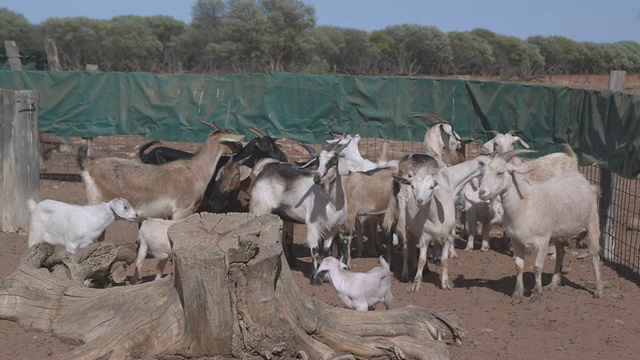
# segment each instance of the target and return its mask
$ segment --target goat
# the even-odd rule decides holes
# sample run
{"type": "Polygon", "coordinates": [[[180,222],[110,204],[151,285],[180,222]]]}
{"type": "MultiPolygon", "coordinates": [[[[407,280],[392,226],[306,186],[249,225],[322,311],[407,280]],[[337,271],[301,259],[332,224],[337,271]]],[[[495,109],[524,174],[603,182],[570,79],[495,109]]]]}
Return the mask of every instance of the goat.
{"type": "MultiPolygon", "coordinates": [[[[394,181],[406,186],[402,196],[406,197],[404,208],[398,208],[398,198],[392,199],[385,215],[385,228],[390,231],[394,220],[400,212],[406,212],[406,231],[404,237],[407,241],[408,237],[419,238],[419,253],[418,266],[413,284],[408,290],[412,291],[418,291],[421,285],[423,268],[426,264],[427,246],[431,243],[439,244],[442,248],[441,260],[442,264],[441,285],[443,289],[451,289],[448,280],[448,262],[453,244],[455,225],[455,208],[454,199],[468,181],[481,174],[482,167],[488,160],[488,156],[480,156],[474,159],[450,167],[440,166],[434,158],[423,154],[413,154],[400,161],[400,169],[407,166],[401,173],[406,175],[394,175],[394,181]],[[409,187],[412,195],[407,195],[409,187]]],[[[403,247],[403,267],[406,263],[405,251],[403,247]]],[[[406,265],[403,269],[403,279],[406,272],[406,265]]],[[[395,189],[393,194],[400,195],[395,189]]]]}
{"type": "Polygon", "coordinates": [[[422,145],[422,152],[431,156],[438,161],[441,165],[445,164],[443,157],[445,153],[449,156],[451,164],[456,164],[463,160],[463,158],[460,153],[463,145],[461,137],[455,132],[451,124],[437,115],[424,115],[416,114],[412,117],[418,117],[429,121],[433,124],[428,129],[425,135],[422,145]]]}
{"type": "Polygon", "coordinates": [[[136,284],[145,259],[150,255],[158,260],[156,267],[156,275],[155,280],[160,279],[171,254],[172,250],[172,243],[168,237],[167,232],[170,226],[178,222],[177,220],[153,219],[146,219],[140,225],[137,238],[138,242],[138,249],[134,273],[130,280],[130,284],[136,284]]]}
{"type": "Polygon", "coordinates": [[[496,133],[493,139],[489,140],[483,144],[483,148],[490,153],[496,152],[501,153],[507,152],[515,149],[516,142],[520,143],[524,148],[528,149],[530,148],[529,144],[525,142],[522,138],[512,135],[518,130],[510,130],[505,134],[500,133],[496,131],[490,130],[486,132],[496,133]]]}
{"type": "MultiPolygon", "coordinates": [[[[351,242],[357,225],[360,230],[362,226],[358,218],[360,216],[378,216],[384,214],[389,203],[391,194],[391,184],[393,180],[393,175],[396,169],[392,167],[390,168],[380,168],[364,172],[352,172],[342,177],[342,181],[348,204],[348,209],[346,226],[343,232],[342,247],[343,262],[349,266],[350,258],[351,242]]],[[[362,231],[357,231],[358,256],[361,256],[362,250],[362,231]]],[[[387,259],[390,259],[391,245],[387,246],[387,259]]]]}
{"type": "Polygon", "coordinates": [[[331,282],[345,308],[361,311],[374,310],[376,304],[383,301],[388,311],[392,308],[394,299],[391,289],[391,273],[388,264],[382,256],[378,257],[380,266],[374,268],[365,273],[348,272],[348,266],[336,258],[331,256],[324,258],[318,269],[318,275],[328,273],[331,282]]]}
{"type": "Polygon", "coordinates": [[[321,151],[317,158],[318,167],[316,171],[288,163],[275,163],[267,164],[254,181],[251,193],[250,212],[257,215],[272,213],[279,215],[284,222],[307,224],[307,243],[310,249],[313,262],[311,281],[313,285],[321,284],[317,276],[319,249],[319,242],[324,241],[325,253],[331,248],[333,238],[344,226],[347,216],[347,204],[340,173],[337,169],[340,153],[348,144],[340,145],[336,142],[329,145],[321,151]]]}
{"type": "MultiPolygon", "coordinates": [[[[363,158],[359,150],[358,145],[361,139],[359,133],[354,135],[346,135],[337,139],[327,140],[327,143],[331,143],[348,144],[345,149],[341,153],[341,160],[338,165],[340,175],[344,176],[351,172],[363,172],[380,168],[396,166],[398,162],[394,160],[389,161],[383,160],[376,162],[363,158]]],[[[386,155],[384,150],[381,154],[381,159],[387,156],[386,155]]],[[[311,149],[305,146],[306,149],[311,153],[311,149]]]]}
{"type": "Polygon", "coordinates": [[[37,203],[31,198],[27,202],[30,214],[30,222],[28,242],[29,247],[39,243],[47,243],[53,245],[64,245],[67,252],[74,254],[78,250],[83,248],[95,242],[109,225],[119,218],[131,221],[138,219],[138,214],[125,198],[115,198],[107,202],[82,206],[49,199],[37,203]]]}
{"type": "Polygon", "coordinates": [[[522,176],[531,170],[522,164],[516,165],[508,163],[513,157],[529,150],[515,150],[495,156],[486,166],[480,186],[479,195],[481,199],[486,200],[500,197],[504,211],[503,220],[504,229],[511,239],[516,267],[516,286],[512,296],[512,304],[521,303],[524,295],[523,274],[525,248],[532,249],[535,255],[534,273],[535,277],[535,287],[530,302],[539,299],[542,293],[541,275],[548,244],[553,243],[556,248],[556,262],[553,276],[549,287],[554,290],[561,282],[562,264],[565,252],[563,244],[576,237],[581,236],[586,232],[588,247],[594,269],[596,289],[593,295],[599,299],[603,293],[599,263],[599,240],[600,232],[596,193],[587,179],[578,172],[568,172],[553,177],[545,181],[529,182],[522,176]]]}
{"type": "MultiPolygon", "coordinates": [[[[502,208],[499,198],[494,199],[487,203],[481,200],[478,195],[478,186],[472,187],[473,181],[466,185],[463,191],[465,196],[465,209],[467,213],[466,225],[468,236],[466,250],[472,250],[476,231],[476,220],[482,221],[482,241],[481,252],[489,249],[488,237],[491,224],[501,224],[502,208]]],[[[577,156],[568,144],[564,144],[566,153],[554,153],[524,162],[530,171],[523,176],[530,181],[544,181],[556,175],[567,172],[578,172],[577,156]]],[[[497,134],[494,138],[494,142],[482,145],[486,152],[503,153],[514,150],[516,141],[520,141],[525,148],[530,147],[517,137],[511,135],[512,130],[505,134],[497,134]]],[[[524,163],[518,158],[514,157],[510,160],[515,164],[524,163]]],[[[556,248],[551,248],[549,253],[554,253],[556,248]]],[[[503,232],[503,239],[506,237],[503,232]]]]}
{"type": "Polygon", "coordinates": [[[216,125],[201,122],[214,129],[199,150],[191,159],[182,159],[159,165],[144,164],[137,161],[112,157],[96,159],[88,163],[85,151],[79,150],[77,159],[86,188],[88,204],[93,204],[103,201],[107,201],[119,196],[127,198],[138,212],[140,218],[170,218],[174,220],[180,220],[193,213],[203,198],[207,185],[213,174],[226,144],[239,142],[245,135],[234,135],[216,125]]]}

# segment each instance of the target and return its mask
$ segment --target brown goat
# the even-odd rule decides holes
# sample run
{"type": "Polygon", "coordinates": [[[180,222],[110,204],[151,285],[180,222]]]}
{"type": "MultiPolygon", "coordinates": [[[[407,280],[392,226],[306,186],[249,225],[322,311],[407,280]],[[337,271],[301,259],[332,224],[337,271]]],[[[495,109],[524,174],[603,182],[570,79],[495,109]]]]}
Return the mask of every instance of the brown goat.
{"type": "Polygon", "coordinates": [[[86,188],[88,204],[93,204],[110,200],[116,197],[125,197],[138,212],[141,218],[170,218],[178,221],[193,213],[202,199],[208,183],[212,177],[218,161],[227,146],[241,141],[244,135],[234,135],[216,125],[201,122],[214,129],[199,150],[192,158],[178,160],[160,165],[144,164],[133,160],[111,157],[101,158],[88,162],[85,148],[80,148],[77,159],[86,188]]]}

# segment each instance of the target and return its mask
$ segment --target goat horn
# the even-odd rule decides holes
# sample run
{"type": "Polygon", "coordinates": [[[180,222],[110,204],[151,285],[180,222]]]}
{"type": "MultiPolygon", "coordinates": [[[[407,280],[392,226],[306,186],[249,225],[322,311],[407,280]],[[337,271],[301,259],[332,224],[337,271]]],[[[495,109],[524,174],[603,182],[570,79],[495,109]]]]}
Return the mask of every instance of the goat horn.
{"type": "Polygon", "coordinates": [[[500,157],[506,162],[510,161],[514,156],[525,153],[533,153],[538,152],[537,150],[519,149],[517,150],[513,150],[500,154],[500,157]]]}
{"type": "Polygon", "coordinates": [[[203,124],[209,127],[216,132],[222,132],[223,130],[223,129],[214,123],[210,123],[212,124],[203,121],[199,121],[203,124]]]}
{"type": "Polygon", "coordinates": [[[248,129],[251,133],[257,137],[262,138],[266,136],[266,134],[260,130],[256,128],[252,127],[249,127],[248,129]]]}
{"type": "MultiPolygon", "coordinates": [[[[343,150],[350,144],[351,140],[350,140],[344,144],[338,146],[333,150],[337,153],[339,153],[343,150]]],[[[340,143],[338,142],[337,142],[335,143],[340,143]]]]}
{"type": "Polygon", "coordinates": [[[495,130],[486,130],[483,132],[488,133],[492,133],[496,135],[501,133],[500,132],[495,130]]]}
{"type": "Polygon", "coordinates": [[[438,115],[426,115],[418,114],[409,115],[412,117],[416,117],[424,119],[436,124],[443,123],[449,123],[438,115]]]}
{"type": "Polygon", "coordinates": [[[311,146],[307,144],[298,142],[298,144],[306,150],[309,154],[313,156],[317,156],[318,155],[315,149],[311,146]]]}
{"type": "Polygon", "coordinates": [[[522,132],[519,130],[510,130],[506,133],[509,135],[514,135],[516,133],[522,132]]]}

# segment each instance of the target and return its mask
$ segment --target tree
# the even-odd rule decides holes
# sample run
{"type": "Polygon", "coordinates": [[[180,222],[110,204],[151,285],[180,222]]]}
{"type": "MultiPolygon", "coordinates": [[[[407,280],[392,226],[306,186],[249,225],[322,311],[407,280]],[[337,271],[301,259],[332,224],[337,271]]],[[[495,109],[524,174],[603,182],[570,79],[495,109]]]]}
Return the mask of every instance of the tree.
{"type": "Polygon", "coordinates": [[[446,35],[436,27],[415,25],[395,25],[389,26],[379,32],[372,33],[372,39],[378,48],[384,61],[389,65],[388,72],[412,76],[419,74],[441,74],[452,59],[451,53],[446,35]]]}
{"type": "Polygon", "coordinates": [[[454,31],[447,34],[452,55],[451,66],[449,72],[455,74],[485,74],[487,69],[491,68],[495,60],[493,54],[492,46],[484,39],[470,32],[458,32],[454,31]]]}
{"type": "Polygon", "coordinates": [[[180,52],[174,51],[178,45],[176,42],[186,30],[187,25],[183,22],[168,16],[157,15],[157,16],[147,17],[143,19],[154,34],[161,45],[162,49],[161,48],[163,63],[160,70],[165,71],[175,71],[181,62],[180,58],[176,56],[180,52]]]}
{"type": "Polygon", "coordinates": [[[484,39],[492,46],[492,50],[495,58],[494,69],[494,74],[509,78],[515,76],[522,80],[527,80],[537,73],[542,71],[544,67],[544,60],[537,46],[533,45],[515,37],[496,34],[489,30],[483,29],[473,29],[472,33],[484,39]]]}
{"type": "Polygon", "coordinates": [[[114,17],[109,23],[105,31],[105,36],[103,44],[104,50],[103,58],[107,69],[114,71],[158,71],[158,60],[162,58],[162,44],[155,35],[153,29],[148,26],[145,18],[132,15],[114,17]]]}
{"type": "Polygon", "coordinates": [[[315,61],[324,65],[319,67],[320,72],[330,72],[356,75],[369,74],[374,71],[377,55],[377,51],[374,45],[370,40],[368,32],[361,30],[352,29],[330,26],[318,26],[311,30],[310,35],[313,45],[312,53],[316,56],[315,61]]]}
{"type": "Polygon", "coordinates": [[[547,74],[579,73],[582,67],[582,63],[587,51],[583,44],[574,41],[565,37],[557,36],[544,37],[542,36],[534,36],[525,40],[529,43],[537,46],[541,55],[543,56],[545,65],[544,69],[547,74]]]}
{"type": "Polygon", "coordinates": [[[12,40],[16,42],[17,46],[22,47],[42,48],[42,42],[37,42],[35,27],[21,14],[12,11],[4,7],[0,7],[0,22],[3,26],[0,26],[0,40],[12,40]]]}
{"type": "Polygon", "coordinates": [[[101,64],[103,60],[102,56],[103,52],[102,44],[105,38],[105,33],[110,21],[102,20],[96,20],[85,17],[68,17],[66,18],[50,18],[38,25],[38,31],[41,35],[42,39],[50,38],[54,39],[57,47],[60,59],[61,67],[67,70],[83,70],[87,64],[101,64]]]}

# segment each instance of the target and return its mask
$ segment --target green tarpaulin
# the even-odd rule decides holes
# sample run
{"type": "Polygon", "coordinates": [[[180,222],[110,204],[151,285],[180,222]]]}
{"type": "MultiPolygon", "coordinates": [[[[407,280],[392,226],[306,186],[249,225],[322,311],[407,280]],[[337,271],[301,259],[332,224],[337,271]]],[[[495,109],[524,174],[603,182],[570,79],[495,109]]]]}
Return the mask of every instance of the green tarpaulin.
{"type": "Polygon", "coordinates": [[[364,137],[375,137],[396,140],[422,141],[429,123],[412,115],[437,114],[450,121],[461,136],[483,142],[491,137],[484,130],[508,131],[513,129],[522,130],[521,136],[535,148],[544,151],[558,150],[561,143],[569,142],[581,158],[582,164],[595,163],[627,177],[634,177],[640,170],[640,105],[640,96],[615,92],[452,79],[276,74],[239,74],[215,76],[177,75],[158,75],[146,73],[89,72],[0,71],[0,88],[40,90],[39,125],[41,131],[58,135],[92,137],[104,135],[137,134],[153,139],[179,141],[203,141],[209,131],[197,121],[214,122],[234,132],[251,136],[246,128],[254,126],[275,137],[283,137],[314,144],[330,137],[330,133],[359,133],[364,137]]]}

